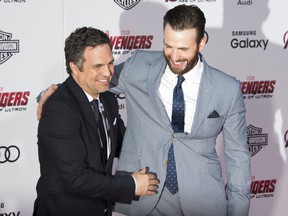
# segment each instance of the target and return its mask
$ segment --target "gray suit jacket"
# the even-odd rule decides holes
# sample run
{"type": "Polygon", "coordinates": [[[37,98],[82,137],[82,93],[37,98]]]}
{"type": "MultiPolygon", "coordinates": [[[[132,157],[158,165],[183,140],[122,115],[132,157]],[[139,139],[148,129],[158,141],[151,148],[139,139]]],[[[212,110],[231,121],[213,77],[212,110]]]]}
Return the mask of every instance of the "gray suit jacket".
{"type": "MultiPolygon", "coordinates": [[[[201,81],[194,120],[190,134],[180,133],[174,133],[171,126],[170,121],[163,104],[157,93],[161,77],[165,70],[166,62],[162,52],[148,51],[135,51],[131,58],[126,61],[122,70],[116,67],[115,78],[112,82],[115,86],[110,90],[116,93],[124,93],[126,98],[127,116],[127,126],[117,170],[133,172],[144,166],[149,166],[151,172],[156,172],[161,182],[159,191],[162,191],[165,181],[168,150],[173,141],[176,163],[180,198],[183,211],[185,215],[202,216],[247,216],[249,211],[250,195],[250,155],[247,141],[245,115],[245,107],[239,81],[232,77],[216,69],[209,66],[200,54],[201,59],[204,64],[204,70],[201,81]],[[228,181],[225,194],[225,187],[220,162],[215,149],[216,137],[223,132],[225,164],[228,181]],[[214,115],[216,111],[219,115],[214,115]]],[[[132,201],[131,205],[127,204],[116,204],[116,211],[129,215],[147,215],[154,208],[161,193],[151,197],[142,197],[137,201],[132,201]]]]}

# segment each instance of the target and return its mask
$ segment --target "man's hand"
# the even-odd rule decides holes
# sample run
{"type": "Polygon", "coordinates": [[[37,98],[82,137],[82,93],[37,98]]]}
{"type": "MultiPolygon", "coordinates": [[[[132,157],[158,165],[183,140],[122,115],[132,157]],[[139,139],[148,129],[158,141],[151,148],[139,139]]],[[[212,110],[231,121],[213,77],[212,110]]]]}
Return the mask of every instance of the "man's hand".
{"type": "Polygon", "coordinates": [[[135,191],[135,195],[140,196],[145,196],[143,195],[150,196],[154,195],[158,193],[157,188],[158,190],[158,184],[161,182],[157,179],[157,175],[153,173],[149,173],[148,170],[147,166],[146,168],[142,168],[139,172],[134,172],[132,175],[136,181],[137,183],[135,191]]]}
{"type": "Polygon", "coordinates": [[[58,87],[57,85],[53,84],[49,87],[49,88],[45,90],[41,93],[41,97],[39,101],[39,103],[37,109],[37,120],[39,121],[41,117],[43,106],[45,102],[46,102],[48,98],[58,87]]]}

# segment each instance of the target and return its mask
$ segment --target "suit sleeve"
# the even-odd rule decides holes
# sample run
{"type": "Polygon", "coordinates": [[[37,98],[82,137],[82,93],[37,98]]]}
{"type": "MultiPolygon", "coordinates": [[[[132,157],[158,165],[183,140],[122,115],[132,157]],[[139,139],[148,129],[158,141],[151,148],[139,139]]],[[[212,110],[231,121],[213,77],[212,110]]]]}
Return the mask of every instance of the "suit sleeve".
{"type": "Polygon", "coordinates": [[[131,65],[134,61],[139,51],[135,51],[133,55],[130,57],[124,62],[120,64],[116,65],[115,66],[115,70],[112,79],[110,83],[110,87],[109,91],[110,91],[116,94],[125,94],[125,89],[126,91],[125,84],[126,80],[128,75],[130,71],[131,65]]]}
{"type": "Polygon", "coordinates": [[[223,127],[224,150],[225,160],[225,165],[227,174],[228,184],[227,182],[226,192],[228,199],[228,216],[248,216],[249,212],[250,198],[250,186],[251,182],[250,159],[251,156],[249,151],[249,147],[247,143],[247,135],[245,115],[246,111],[243,97],[240,86],[240,82],[238,80],[235,86],[234,91],[234,97],[233,97],[229,113],[223,127]]]}
{"type": "Polygon", "coordinates": [[[125,62],[122,63],[117,65],[115,65],[115,70],[110,83],[110,91],[116,94],[119,94],[124,93],[124,72],[122,73],[124,66],[125,62]]]}
{"type": "MultiPolygon", "coordinates": [[[[79,113],[73,109],[73,105],[58,101],[50,101],[45,104],[41,120],[39,124],[38,133],[38,143],[40,156],[42,165],[45,165],[42,171],[50,174],[49,170],[44,169],[52,169],[56,170],[55,175],[49,178],[57,178],[57,182],[62,186],[67,193],[86,197],[117,200],[122,198],[133,197],[135,190],[135,185],[132,175],[118,176],[105,175],[101,169],[92,168],[87,161],[87,156],[88,152],[81,133],[82,129],[86,126],[79,119],[79,113]]],[[[95,151],[95,156],[97,157],[97,151],[95,151]]]]}
{"type": "Polygon", "coordinates": [[[114,156],[119,157],[120,155],[120,154],[122,146],[123,139],[126,128],[122,119],[120,115],[118,115],[118,119],[117,123],[118,121],[117,128],[117,144],[116,155],[114,156]]]}

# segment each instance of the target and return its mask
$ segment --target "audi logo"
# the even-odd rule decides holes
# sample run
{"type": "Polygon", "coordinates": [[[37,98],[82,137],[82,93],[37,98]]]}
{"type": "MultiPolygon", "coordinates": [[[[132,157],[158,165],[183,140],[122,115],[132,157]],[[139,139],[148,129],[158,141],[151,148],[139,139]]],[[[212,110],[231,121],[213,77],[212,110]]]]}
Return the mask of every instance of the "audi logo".
{"type": "Polygon", "coordinates": [[[125,95],[124,94],[120,94],[115,96],[119,99],[125,99],[125,95]]]}
{"type": "Polygon", "coordinates": [[[0,146],[0,163],[10,162],[14,162],[17,161],[20,156],[20,150],[17,146],[13,145],[12,145],[8,147],[4,146],[0,146]]]}

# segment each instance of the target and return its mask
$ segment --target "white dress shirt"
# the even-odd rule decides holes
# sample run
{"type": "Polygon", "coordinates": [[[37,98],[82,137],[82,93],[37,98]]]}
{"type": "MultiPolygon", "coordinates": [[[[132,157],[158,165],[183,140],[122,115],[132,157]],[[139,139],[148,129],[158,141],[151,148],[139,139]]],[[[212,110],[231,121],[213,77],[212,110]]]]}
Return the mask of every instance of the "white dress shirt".
{"type": "MultiPolygon", "coordinates": [[[[192,127],[196,106],[201,78],[203,71],[203,64],[198,57],[198,61],[195,67],[191,70],[183,75],[185,79],[182,85],[183,92],[184,96],[185,110],[185,114],[184,133],[190,133],[192,127]]],[[[159,88],[158,93],[165,107],[167,113],[171,122],[172,114],[173,91],[177,83],[177,74],[175,74],[170,70],[169,66],[167,66],[163,75],[161,79],[159,88]]]]}

